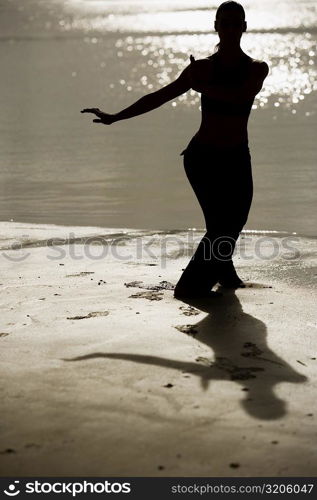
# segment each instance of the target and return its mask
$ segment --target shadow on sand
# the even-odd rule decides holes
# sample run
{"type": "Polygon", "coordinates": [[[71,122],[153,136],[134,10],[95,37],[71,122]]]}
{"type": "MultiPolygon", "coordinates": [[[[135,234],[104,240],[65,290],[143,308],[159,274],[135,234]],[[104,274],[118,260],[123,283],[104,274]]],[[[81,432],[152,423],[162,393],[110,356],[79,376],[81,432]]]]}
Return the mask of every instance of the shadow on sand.
{"type": "MultiPolygon", "coordinates": [[[[182,300],[190,306],[189,311],[195,312],[190,308],[194,308],[209,314],[202,320],[187,330],[197,341],[209,346],[215,356],[209,358],[198,357],[194,362],[185,362],[159,357],[136,354],[114,353],[94,353],[64,360],[69,361],[80,361],[98,358],[118,359],[175,369],[183,372],[195,374],[201,379],[202,386],[206,391],[211,381],[222,380],[231,380],[242,386],[244,397],[241,403],[246,412],[255,418],[267,420],[282,418],[287,412],[287,403],[275,395],[274,388],[277,384],[284,382],[291,383],[303,383],[307,381],[306,377],[298,373],[288,364],[274,353],[268,346],[266,341],[267,333],[265,324],[251,315],[244,313],[240,302],[233,291],[218,289],[224,293],[223,297],[206,300],[182,300]]],[[[186,333],[186,324],[183,329],[186,333]]]]}

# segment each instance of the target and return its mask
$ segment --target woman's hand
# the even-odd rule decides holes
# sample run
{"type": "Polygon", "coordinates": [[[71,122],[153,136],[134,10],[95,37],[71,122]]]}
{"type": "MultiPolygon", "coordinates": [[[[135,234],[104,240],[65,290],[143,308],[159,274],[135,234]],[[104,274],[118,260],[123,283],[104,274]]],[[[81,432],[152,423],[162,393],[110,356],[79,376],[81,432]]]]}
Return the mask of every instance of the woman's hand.
{"type": "Polygon", "coordinates": [[[193,55],[190,55],[189,78],[192,89],[200,93],[203,93],[207,86],[207,81],[208,73],[210,73],[210,62],[206,59],[196,61],[193,55]]]}
{"type": "Polygon", "coordinates": [[[81,111],[81,113],[91,113],[98,117],[98,119],[94,119],[93,122],[96,123],[101,123],[106,125],[110,125],[114,122],[116,121],[115,115],[110,114],[102,112],[99,108],[86,108],[81,111]]]}

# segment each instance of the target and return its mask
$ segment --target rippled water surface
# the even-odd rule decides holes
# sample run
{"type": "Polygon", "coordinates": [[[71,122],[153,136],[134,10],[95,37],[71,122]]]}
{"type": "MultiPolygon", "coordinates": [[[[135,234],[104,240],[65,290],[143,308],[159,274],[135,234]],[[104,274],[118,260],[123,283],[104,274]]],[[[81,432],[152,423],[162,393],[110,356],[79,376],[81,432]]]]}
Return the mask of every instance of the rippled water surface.
{"type": "MultiPolygon", "coordinates": [[[[0,0],[0,47],[2,66],[0,101],[2,112],[0,118],[1,220],[149,228],[183,228],[203,225],[202,216],[185,178],[179,154],[199,125],[199,94],[191,91],[150,114],[107,127],[91,124],[90,117],[78,114],[81,108],[94,105],[112,113],[174,79],[188,63],[190,53],[199,58],[212,54],[218,39],[213,30],[213,19],[218,2],[194,0],[154,1],[64,0],[0,0]]],[[[249,31],[243,36],[242,47],[248,54],[268,62],[270,70],[265,86],[255,101],[250,122],[250,137],[255,187],[254,200],[247,227],[254,229],[270,229],[292,231],[316,235],[317,210],[316,197],[317,180],[316,159],[316,32],[317,4],[312,1],[284,1],[256,0],[245,4],[249,31]]]]}

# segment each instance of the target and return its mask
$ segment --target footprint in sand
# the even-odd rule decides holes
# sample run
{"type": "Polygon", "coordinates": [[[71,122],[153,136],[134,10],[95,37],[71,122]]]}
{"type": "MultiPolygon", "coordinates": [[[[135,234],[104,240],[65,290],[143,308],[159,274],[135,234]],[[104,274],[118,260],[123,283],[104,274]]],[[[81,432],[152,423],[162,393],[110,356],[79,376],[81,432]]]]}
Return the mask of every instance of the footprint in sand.
{"type": "Polygon", "coordinates": [[[245,351],[241,352],[241,356],[246,357],[250,357],[258,359],[264,361],[279,365],[280,366],[285,366],[281,363],[261,356],[264,352],[255,345],[257,344],[250,342],[245,342],[243,345],[244,350],[245,351]]]}
{"type": "Polygon", "coordinates": [[[153,301],[163,300],[163,294],[160,292],[150,291],[146,291],[144,292],[139,292],[128,297],[131,298],[144,298],[153,301]]]}
{"type": "Polygon", "coordinates": [[[212,361],[207,358],[201,357],[197,357],[196,361],[204,366],[219,369],[227,372],[230,376],[230,380],[247,380],[256,378],[255,373],[264,371],[264,369],[259,367],[240,367],[233,364],[232,361],[227,358],[221,357],[217,357],[215,361],[212,361]]]}
{"type": "Polygon", "coordinates": [[[195,308],[191,306],[180,306],[179,309],[182,310],[184,315],[188,316],[192,316],[199,315],[200,313],[200,311],[195,308]]]}
{"type": "Polygon", "coordinates": [[[263,353],[263,351],[258,348],[255,343],[250,342],[246,342],[243,345],[243,349],[244,347],[245,351],[241,353],[241,356],[248,357],[257,357],[263,353]]]}
{"type": "Polygon", "coordinates": [[[94,272],[89,272],[85,271],[87,272],[81,272],[79,273],[66,275],[66,277],[77,277],[84,276],[88,275],[95,274],[94,272]]]}
{"type": "Polygon", "coordinates": [[[196,336],[198,332],[198,330],[191,325],[179,325],[174,327],[175,328],[179,331],[186,334],[193,336],[196,336]]]}
{"type": "Polygon", "coordinates": [[[144,289],[154,291],[170,290],[174,290],[175,286],[171,283],[167,281],[160,281],[159,284],[152,284],[146,285],[145,283],[144,285],[142,281],[132,281],[134,282],[124,283],[125,286],[129,288],[132,287],[144,289]]]}
{"type": "Polygon", "coordinates": [[[0,450],[0,454],[7,454],[16,453],[16,450],[9,448],[6,449],[1,451],[0,450]]]}
{"type": "Polygon", "coordinates": [[[163,299],[162,290],[173,290],[175,286],[171,283],[166,281],[160,281],[158,285],[153,284],[147,285],[140,281],[134,281],[123,284],[128,288],[138,288],[148,290],[147,292],[138,292],[128,297],[131,298],[144,298],[152,301],[153,300],[157,301],[163,299]]]}
{"type": "Polygon", "coordinates": [[[102,311],[100,312],[92,312],[86,315],[70,317],[67,317],[68,320],[78,320],[90,318],[95,317],[103,316],[107,316],[109,313],[109,311],[102,311]]]}
{"type": "Polygon", "coordinates": [[[9,336],[9,333],[3,332],[0,333],[0,338],[5,338],[3,337],[9,336]]]}

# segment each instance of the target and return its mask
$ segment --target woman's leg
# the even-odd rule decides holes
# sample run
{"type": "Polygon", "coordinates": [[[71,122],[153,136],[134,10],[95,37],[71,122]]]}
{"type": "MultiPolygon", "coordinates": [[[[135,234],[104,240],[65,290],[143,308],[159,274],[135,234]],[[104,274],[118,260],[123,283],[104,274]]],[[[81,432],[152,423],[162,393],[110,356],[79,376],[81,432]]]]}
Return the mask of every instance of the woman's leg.
{"type": "MultiPolygon", "coordinates": [[[[229,216],[228,220],[231,220],[233,231],[236,236],[236,240],[238,239],[239,235],[247,221],[253,197],[253,185],[251,159],[248,147],[245,147],[238,150],[234,160],[235,170],[240,176],[232,175],[233,182],[229,190],[232,201],[232,210],[233,214],[231,218],[229,216]]],[[[233,288],[244,287],[245,285],[238,275],[231,259],[225,260],[222,264],[219,281],[222,286],[233,288]]]]}
{"type": "Polygon", "coordinates": [[[212,256],[211,250],[212,242],[212,238],[207,230],[206,233],[200,242],[194,254],[182,274],[175,288],[175,295],[179,295],[183,294],[187,295],[207,295],[211,289],[218,281],[218,271],[216,263],[212,256]]]}
{"type": "Polygon", "coordinates": [[[250,157],[247,148],[239,155],[239,150],[227,154],[225,150],[221,153],[213,151],[211,162],[206,156],[206,152],[192,150],[184,156],[184,164],[187,175],[204,213],[207,231],[197,248],[196,252],[188,264],[175,288],[175,295],[188,294],[206,295],[218,281],[225,286],[238,286],[238,283],[242,283],[233,266],[232,257],[237,239],[242,228],[246,222],[252,198],[252,181],[250,157]]]}

